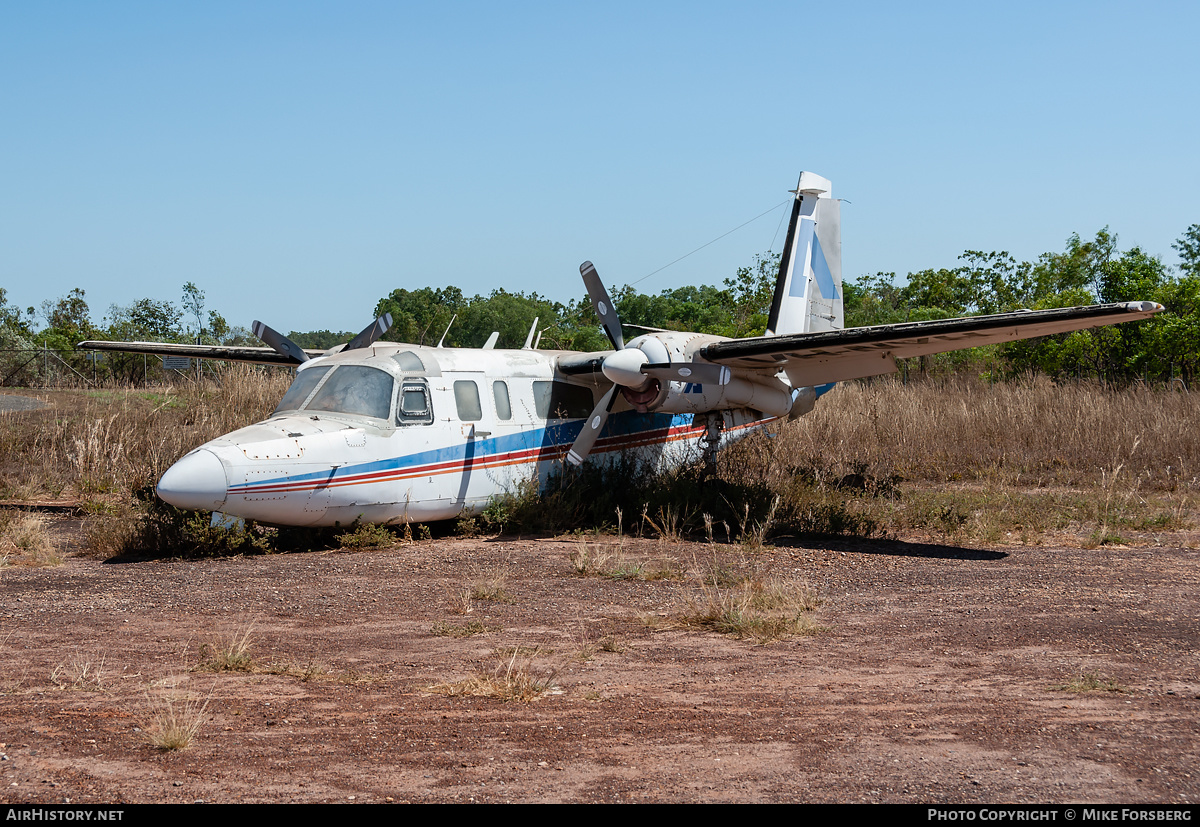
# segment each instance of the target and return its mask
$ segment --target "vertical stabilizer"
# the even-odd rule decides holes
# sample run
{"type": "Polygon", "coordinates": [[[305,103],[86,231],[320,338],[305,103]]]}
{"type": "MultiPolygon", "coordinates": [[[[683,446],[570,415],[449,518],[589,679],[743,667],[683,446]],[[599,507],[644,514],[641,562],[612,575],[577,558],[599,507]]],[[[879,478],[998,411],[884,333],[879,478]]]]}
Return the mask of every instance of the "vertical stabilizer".
{"type": "Polygon", "coordinates": [[[831,198],[831,181],[813,173],[802,171],[797,187],[768,324],[767,335],[822,331],[843,328],[844,322],[841,269],[840,202],[831,198]]]}

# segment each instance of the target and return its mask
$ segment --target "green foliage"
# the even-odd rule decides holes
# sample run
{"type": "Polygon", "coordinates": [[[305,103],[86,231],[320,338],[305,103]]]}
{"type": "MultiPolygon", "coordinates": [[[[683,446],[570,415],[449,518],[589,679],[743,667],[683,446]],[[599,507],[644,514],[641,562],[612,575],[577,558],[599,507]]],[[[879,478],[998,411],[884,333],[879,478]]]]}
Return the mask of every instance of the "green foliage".
{"type": "Polygon", "coordinates": [[[1200,277],[1200,224],[1193,224],[1186,230],[1184,235],[1171,246],[1178,252],[1180,259],[1180,269],[1185,273],[1193,277],[1200,277]]]}
{"type": "Polygon", "coordinates": [[[351,549],[372,549],[389,547],[395,544],[397,540],[396,536],[387,526],[372,524],[356,524],[347,531],[335,535],[335,539],[341,547],[351,549]]]}

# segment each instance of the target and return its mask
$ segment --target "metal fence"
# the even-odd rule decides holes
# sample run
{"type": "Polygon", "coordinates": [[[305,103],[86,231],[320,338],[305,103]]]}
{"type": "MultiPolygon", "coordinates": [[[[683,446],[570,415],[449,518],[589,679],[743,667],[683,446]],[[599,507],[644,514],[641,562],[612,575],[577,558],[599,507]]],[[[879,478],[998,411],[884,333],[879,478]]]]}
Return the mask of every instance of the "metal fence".
{"type": "Polygon", "coordinates": [[[64,351],[44,346],[37,348],[0,348],[0,387],[56,388],[61,387],[93,387],[114,382],[125,384],[157,384],[167,381],[193,381],[212,366],[205,366],[202,360],[191,360],[184,357],[163,357],[141,354],[113,354],[72,350],[64,351]]]}

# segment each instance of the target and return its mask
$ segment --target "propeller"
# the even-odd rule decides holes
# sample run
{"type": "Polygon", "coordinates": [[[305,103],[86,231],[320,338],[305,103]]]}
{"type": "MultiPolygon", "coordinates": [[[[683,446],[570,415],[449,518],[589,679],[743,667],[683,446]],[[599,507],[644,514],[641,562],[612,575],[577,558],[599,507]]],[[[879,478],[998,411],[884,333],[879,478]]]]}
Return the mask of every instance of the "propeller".
{"type": "MultiPolygon", "coordinates": [[[[302,364],[310,359],[307,353],[292,340],[260,321],[256,319],[252,325],[252,330],[255,335],[277,352],[298,364],[302,364]]],[[[392,326],[392,317],[390,313],[384,313],[356,336],[342,349],[349,350],[368,347],[387,331],[392,326]]]]}
{"type": "Polygon", "coordinates": [[[282,334],[258,320],[254,320],[252,324],[252,332],[265,343],[277,352],[298,364],[302,364],[310,359],[303,349],[282,334]]]}
{"type": "Polygon", "coordinates": [[[646,353],[636,347],[626,348],[618,315],[610,297],[593,264],[589,260],[581,265],[580,270],[592,304],[615,351],[602,358],[601,373],[614,384],[597,404],[568,453],[567,460],[578,467],[587,458],[605,424],[615,402],[618,389],[642,391],[649,387],[652,381],[676,381],[725,385],[730,381],[731,373],[728,367],[707,363],[652,363],[646,353]]]}
{"type": "Polygon", "coordinates": [[[342,350],[350,350],[364,348],[369,346],[390,329],[393,321],[391,313],[384,313],[350,341],[342,350]]]}

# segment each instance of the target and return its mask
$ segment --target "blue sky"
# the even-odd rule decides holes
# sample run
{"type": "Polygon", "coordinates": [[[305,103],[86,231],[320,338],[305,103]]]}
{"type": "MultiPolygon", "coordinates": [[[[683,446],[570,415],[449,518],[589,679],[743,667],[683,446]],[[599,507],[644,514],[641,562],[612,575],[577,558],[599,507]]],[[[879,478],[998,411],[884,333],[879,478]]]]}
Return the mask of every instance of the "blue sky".
{"type": "MultiPolygon", "coordinates": [[[[801,168],[830,177],[842,205],[845,276],[952,266],[963,249],[1008,250],[1021,260],[1062,248],[1068,235],[1111,227],[1123,249],[1137,245],[1175,264],[1171,243],[1200,218],[1197,109],[1200,3],[621,3],[210,2],[191,4],[113,1],[0,4],[0,279],[11,303],[24,308],[83,287],[96,321],[115,305],[146,297],[179,301],[182,283],[193,280],[233,325],[259,318],[280,329],[361,329],[377,299],[397,287],[457,285],[470,295],[502,287],[564,301],[584,294],[577,266],[591,258],[610,287],[635,281],[786,199],[801,168]]],[[[779,241],[781,208],[636,285],[645,292],[721,280],[779,241]]]]}

